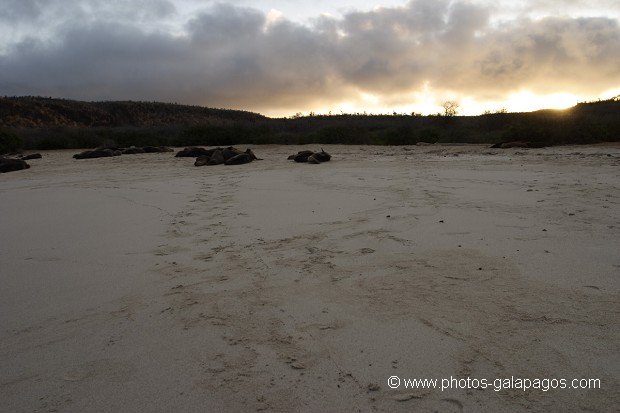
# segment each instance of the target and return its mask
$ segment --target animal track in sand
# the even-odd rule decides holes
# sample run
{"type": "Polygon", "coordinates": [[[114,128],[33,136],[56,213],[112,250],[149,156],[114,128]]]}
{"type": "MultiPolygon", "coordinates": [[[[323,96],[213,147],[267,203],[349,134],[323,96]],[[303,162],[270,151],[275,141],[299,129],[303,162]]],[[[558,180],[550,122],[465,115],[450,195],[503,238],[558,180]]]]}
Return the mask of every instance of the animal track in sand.
{"type": "Polygon", "coordinates": [[[177,246],[171,246],[167,244],[159,246],[158,247],[154,252],[155,256],[165,256],[179,253],[188,251],[189,249],[185,247],[177,246]]]}
{"type": "Polygon", "coordinates": [[[207,261],[205,262],[212,261],[214,257],[213,254],[209,254],[203,253],[202,254],[198,254],[194,256],[194,260],[203,261],[207,261]]]}
{"type": "Polygon", "coordinates": [[[232,247],[236,247],[236,243],[233,242],[228,244],[222,245],[216,247],[212,247],[211,250],[215,253],[219,253],[229,251],[227,252],[234,251],[232,247]]]}
{"type": "Polygon", "coordinates": [[[110,382],[129,382],[136,371],[136,367],[130,361],[120,361],[108,359],[101,359],[85,363],[71,369],[63,373],[60,378],[65,381],[73,382],[77,382],[89,380],[100,380],[110,382]]]}

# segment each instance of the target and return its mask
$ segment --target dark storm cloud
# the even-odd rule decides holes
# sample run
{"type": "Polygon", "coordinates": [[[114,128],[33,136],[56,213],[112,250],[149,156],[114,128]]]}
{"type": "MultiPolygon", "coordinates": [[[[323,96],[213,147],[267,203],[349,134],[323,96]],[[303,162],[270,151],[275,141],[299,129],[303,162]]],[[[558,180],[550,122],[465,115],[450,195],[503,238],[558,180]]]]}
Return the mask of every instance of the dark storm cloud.
{"type": "MultiPolygon", "coordinates": [[[[482,99],[498,99],[510,91],[529,89],[539,93],[568,92],[593,95],[617,86],[620,75],[620,31],[617,21],[609,18],[548,18],[539,20],[519,19],[496,27],[490,23],[490,9],[469,2],[441,0],[416,0],[403,7],[351,13],[338,19],[321,17],[310,27],[284,20],[269,21],[264,13],[251,9],[219,4],[187,21],[183,34],[173,34],[112,18],[120,9],[103,7],[104,2],[85,2],[79,12],[86,13],[84,4],[99,8],[101,17],[60,25],[49,40],[25,40],[13,45],[0,58],[0,95],[34,94],[89,99],[133,99],[173,101],[259,110],[263,109],[307,107],[356,98],[356,91],[370,93],[386,100],[396,100],[428,85],[439,91],[445,90],[482,99]]],[[[169,2],[159,1],[132,10],[136,18],[171,15],[175,10],[169,2]]],[[[36,17],[42,1],[33,1],[20,14],[36,17]]]]}

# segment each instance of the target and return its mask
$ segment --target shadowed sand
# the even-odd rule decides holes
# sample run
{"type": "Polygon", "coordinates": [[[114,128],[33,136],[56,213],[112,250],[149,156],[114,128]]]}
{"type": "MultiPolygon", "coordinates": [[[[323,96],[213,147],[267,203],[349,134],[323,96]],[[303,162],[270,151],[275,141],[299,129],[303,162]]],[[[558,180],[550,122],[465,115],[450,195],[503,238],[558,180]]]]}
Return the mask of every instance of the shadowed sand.
{"type": "Polygon", "coordinates": [[[481,146],[369,147],[325,146],[333,161],[320,165],[294,164],[286,156],[308,147],[261,146],[251,148],[263,160],[240,166],[194,168],[192,159],[175,158],[168,154],[147,154],[77,161],[67,151],[47,152],[27,170],[0,175],[0,232],[4,238],[0,254],[0,391],[6,411],[213,411],[289,411],[482,412],[617,411],[620,398],[620,145],[494,151],[481,146]],[[389,376],[407,378],[544,379],[600,378],[601,389],[528,390],[460,389],[389,389],[389,376]]]}

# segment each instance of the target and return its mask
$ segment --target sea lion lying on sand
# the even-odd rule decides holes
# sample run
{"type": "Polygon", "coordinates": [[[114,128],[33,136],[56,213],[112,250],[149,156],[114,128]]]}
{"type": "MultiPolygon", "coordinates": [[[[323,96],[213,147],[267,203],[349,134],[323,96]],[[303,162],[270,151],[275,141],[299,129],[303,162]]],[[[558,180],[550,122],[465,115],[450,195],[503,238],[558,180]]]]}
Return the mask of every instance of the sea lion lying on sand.
{"type": "Polygon", "coordinates": [[[206,149],[201,147],[188,147],[176,153],[175,157],[194,157],[194,158],[205,155],[210,157],[214,151],[218,149],[221,150],[221,148],[206,149]]]}
{"type": "Polygon", "coordinates": [[[321,152],[315,152],[307,150],[298,152],[296,155],[292,155],[288,157],[289,160],[293,160],[296,162],[301,163],[305,162],[314,164],[318,164],[329,161],[331,159],[331,155],[326,152],[321,148],[321,152]]]}
{"type": "Polygon", "coordinates": [[[30,165],[21,159],[17,159],[7,158],[0,157],[0,173],[4,173],[9,172],[21,170],[30,168],[30,165]]]}
{"type": "Polygon", "coordinates": [[[94,150],[88,150],[74,155],[73,158],[78,159],[91,159],[95,158],[108,157],[117,156],[121,155],[121,151],[110,149],[112,148],[99,148],[94,150]]]}
{"type": "Polygon", "coordinates": [[[145,153],[145,150],[143,148],[139,147],[129,147],[131,148],[126,148],[122,150],[122,154],[124,155],[129,154],[140,154],[145,153]]]}
{"type": "Polygon", "coordinates": [[[226,148],[222,150],[222,154],[225,161],[234,157],[242,153],[243,152],[231,146],[226,148]]]}
{"type": "Polygon", "coordinates": [[[162,146],[145,146],[142,148],[145,153],[158,153],[169,152],[173,152],[174,150],[170,148],[162,146]]]}
{"type": "Polygon", "coordinates": [[[238,165],[248,163],[254,160],[259,160],[251,149],[248,149],[244,152],[231,146],[223,149],[221,148],[216,148],[208,150],[203,150],[204,154],[198,156],[194,164],[195,166],[214,165],[224,164],[227,165],[238,165]]]}
{"type": "Polygon", "coordinates": [[[308,157],[309,157],[315,152],[307,150],[305,151],[301,151],[296,154],[297,155],[292,155],[294,161],[300,163],[307,162],[308,157]]]}
{"type": "Polygon", "coordinates": [[[206,155],[202,155],[197,157],[194,163],[194,166],[202,166],[207,165],[210,160],[210,157],[206,155]]]}
{"type": "Polygon", "coordinates": [[[19,152],[12,152],[14,153],[9,153],[1,155],[0,157],[3,159],[14,159],[26,161],[27,160],[37,159],[41,159],[42,157],[41,153],[36,153],[26,154],[19,152]]]}
{"type": "Polygon", "coordinates": [[[223,151],[219,149],[216,149],[211,156],[207,164],[210,165],[216,165],[223,164],[225,161],[224,154],[223,156],[223,151]]]}
{"type": "Polygon", "coordinates": [[[231,158],[227,159],[224,163],[226,165],[237,165],[249,163],[253,161],[254,159],[251,154],[246,153],[243,153],[236,155],[231,158]]]}
{"type": "Polygon", "coordinates": [[[315,152],[312,156],[314,159],[320,163],[329,161],[331,159],[331,155],[327,153],[321,148],[321,152],[315,152]]]}
{"type": "Polygon", "coordinates": [[[18,159],[24,160],[24,161],[28,160],[37,159],[41,159],[42,157],[43,156],[39,153],[32,153],[34,154],[29,154],[21,155],[18,159]]]}

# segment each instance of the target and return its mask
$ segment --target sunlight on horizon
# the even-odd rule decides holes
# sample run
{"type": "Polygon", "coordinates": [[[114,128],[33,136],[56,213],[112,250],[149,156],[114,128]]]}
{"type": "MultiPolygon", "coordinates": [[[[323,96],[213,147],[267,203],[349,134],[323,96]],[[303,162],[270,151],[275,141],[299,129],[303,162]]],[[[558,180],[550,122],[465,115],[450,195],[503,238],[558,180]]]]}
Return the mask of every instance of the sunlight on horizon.
{"type": "MultiPolygon", "coordinates": [[[[382,102],[380,96],[363,93],[357,101],[345,101],[337,103],[329,108],[325,107],[282,109],[277,109],[258,111],[264,115],[270,117],[290,117],[300,112],[303,116],[311,114],[323,115],[354,114],[358,113],[371,115],[380,114],[412,114],[431,115],[443,113],[442,103],[449,100],[458,102],[459,106],[458,115],[467,116],[476,116],[489,112],[493,113],[501,111],[512,112],[531,112],[544,109],[555,109],[560,110],[570,108],[585,100],[597,100],[584,98],[570,93],[559,93],[540,95],[530,91],[522,91],[509,95],[505,101],[478,101],[470,97],[450,98],[442,100],[429,96],[423,96],[427,99],[419,100],[413,104],[389,106],[382,102]]],[[[615,96],[612,91],[599,98],[606,99],[615,96]]]]}
{"type": "Polygon", "coordinates": [[[542,109],[566,109],[574,106],[582,99],[578,96],[568,93],[558,93],[546,95],[537,95],[528,91],[525,91],[510,95],[506,103],[506,107],[509,112],[529,112],[542,109]]]}

